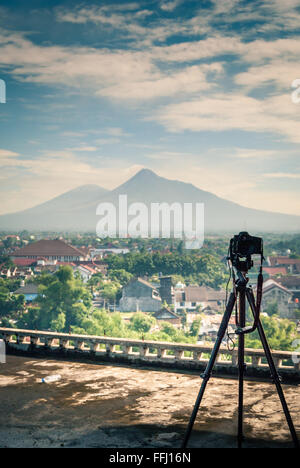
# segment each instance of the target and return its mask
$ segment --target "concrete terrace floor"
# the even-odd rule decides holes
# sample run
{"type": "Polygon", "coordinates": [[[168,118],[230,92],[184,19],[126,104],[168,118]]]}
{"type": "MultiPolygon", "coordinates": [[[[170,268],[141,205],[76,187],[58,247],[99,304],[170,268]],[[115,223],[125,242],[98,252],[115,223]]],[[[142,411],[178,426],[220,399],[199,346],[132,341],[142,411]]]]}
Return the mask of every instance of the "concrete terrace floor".
{"type": "MultiPolygon", "coordinates": [[[[8,356],[6,364],[0,365],[0,447],[76,447],[143,448],[160,447],[179,448],[201,383],[199,376],[171,372],[112,366],[8,356]],[[48,384],[41,383],[41,378],[50,374],[59,374],[63,377],[59,382],[48,384]]],[[[209,382],[190,442],[189,447],[236,447],[237,412],[237,380],[213,378],[209,382]]],[[[259,448],[292,447],[288,429],[274,384],[246,381],[245,386],[245,447],[259,448]]],[[[284,386],[284,391],[297,430],[300,431],[300,386],[284,386]]]]}

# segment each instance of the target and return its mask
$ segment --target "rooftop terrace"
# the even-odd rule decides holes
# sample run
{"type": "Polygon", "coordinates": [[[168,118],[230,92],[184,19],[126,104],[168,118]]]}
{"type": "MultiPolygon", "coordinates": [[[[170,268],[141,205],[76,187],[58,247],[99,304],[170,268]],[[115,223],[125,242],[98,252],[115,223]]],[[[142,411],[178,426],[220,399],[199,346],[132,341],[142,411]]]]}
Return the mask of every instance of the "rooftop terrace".
{"type": "MultiPolygon", "coordinates": [[[[7,356],[7,363],[1,365],[0,386],[0,447],[107,447],[114,448],[179,447],[201,382],[200,378],[196,375],[128,367],[116,365],[89,364],[80,362],[58,361],[50,359],[7,356]],[[40,379],[51,374],[60,374],[62,378],[57,383],[42,384],[40,379]]],[[[190,447],[236,447],[237,407],[237,381],[232,379],[212,378],[209,383],[190,443],[190,447]]],[[[245,384],[245,447],[291,447],[290,437],[278,397],[273,384],[248,380],[245,384]]],[[[296,428],[300,432],[300,386],[284,385],[284,391],[296,428]]]]}

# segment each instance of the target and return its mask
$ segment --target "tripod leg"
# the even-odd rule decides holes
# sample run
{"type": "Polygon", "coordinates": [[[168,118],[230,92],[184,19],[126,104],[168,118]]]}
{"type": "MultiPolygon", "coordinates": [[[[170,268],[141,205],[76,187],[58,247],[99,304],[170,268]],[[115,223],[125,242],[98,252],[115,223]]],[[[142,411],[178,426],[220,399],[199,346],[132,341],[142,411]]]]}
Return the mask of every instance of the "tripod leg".
{"type": "MultiPolygon", "coordinates": [[[[270,370],[272,378],[275,384],[281,403],[291,435],[295,448],[300,448],[298,438],[285,398],[280,381],[280,378],[275,365],[273,359],[267,340],[263,327],[260,320],[259,320],[257,329],[260,337],[270,370]]],[[[246,292],[247,296],[253,315],[255,314],[255,303],[254,296],[252,290],[247,290],[246,292]]]]}
{"type": "Polygon", "coordinates": [[[212,370],[216,359],[229,322],[236,299],[234,293],[232,292],[229,299],[218,333],[217,338],[209,361],[205,371],[201,376],[203,379],[202,385],[201,385],[198,396],[196,400],[192,414],[187,428],[182,446],[183,449],[186,448],[198,412],[206,386],[211,376],[212,370]]]}
{"type": "MultiPolygon", "coordinates": [[[[238,342],[238,363],[239,385],[238,408],[238,448],[241,448],[244,437],[243,436],[243,410],[244,388],[244,375],[245,371],[244,352],[244,346],[245,338],[244,334],[240,334],[238,342]]],[[[246,320],[245,315],[245,301],[246,297],[245,290],[239,291],[239,327],[244,328],[246,320]]]]}

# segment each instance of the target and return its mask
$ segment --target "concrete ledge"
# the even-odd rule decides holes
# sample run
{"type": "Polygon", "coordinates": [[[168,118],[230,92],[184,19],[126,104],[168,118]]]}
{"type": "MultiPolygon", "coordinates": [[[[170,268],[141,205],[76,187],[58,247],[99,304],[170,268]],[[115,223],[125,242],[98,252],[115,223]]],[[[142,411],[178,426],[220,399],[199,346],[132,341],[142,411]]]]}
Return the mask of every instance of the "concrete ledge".
{"type": "MultiPolygon", "coordinates": [[[[6,342],[6,353],[25,356],[47,356],[57,358],[65,358],[84,361],[88,360],[106,363],[118,363],[126,365],[160,368],[187,371],[204,371],[213,346],[206,346],[172,343],[152,341],[133,340],[121,338],[104,337],[26,330],[0,328],[0,337],[6,342]]],[[[300,382],[300,370],[299,363],[293,362],[293,352],[274,351],[272,355],[276,366],[284,382],[300,382]]],[[[247,377],[270,378],[270,371],[265,359],[263,350],[253,349],[245,349],[245,356],[247,363],[247,377]]],[[[220,352],[214,368],[214,375],[237,375],[237,348],[233,351],[223,347],[220,352]]]]}

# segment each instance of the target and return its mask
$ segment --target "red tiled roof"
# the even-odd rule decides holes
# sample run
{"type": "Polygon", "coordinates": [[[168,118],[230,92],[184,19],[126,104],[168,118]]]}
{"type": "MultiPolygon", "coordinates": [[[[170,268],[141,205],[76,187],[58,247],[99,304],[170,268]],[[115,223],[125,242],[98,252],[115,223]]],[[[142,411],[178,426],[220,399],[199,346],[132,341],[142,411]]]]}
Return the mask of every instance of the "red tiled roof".
{"type": "Polygon", "coordinates": [[[29,266],[34,265],[36,264],[36,260],[34,259],[21,258],[17,258],[13,260],[13,263],[17,266],[29,266]]]}
{"type": "Polygon", "coordinates": [[[293,259],[286,256],[280,256],[276,257],[269,257],[269,259],[271,266],[282,265],[293,265],[300,264],[300,259],[293,259]]]}
{"type": "Polygon", "coordinates": [[[282,274],[285,275],[288,273],[286,267],[265,267],[264,266],[263,271],[270,275],[282,274]]]}
{"type": "Polygon", "coordinates": [[[68,244],[61,240],[41,240],[30,244],[16,251],[11,254],[15,257],[19,257],[34,256],[38,257],[49,256],[85,256],[86,254],[74,247],[68,244]]]}

